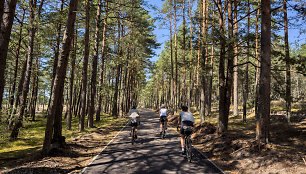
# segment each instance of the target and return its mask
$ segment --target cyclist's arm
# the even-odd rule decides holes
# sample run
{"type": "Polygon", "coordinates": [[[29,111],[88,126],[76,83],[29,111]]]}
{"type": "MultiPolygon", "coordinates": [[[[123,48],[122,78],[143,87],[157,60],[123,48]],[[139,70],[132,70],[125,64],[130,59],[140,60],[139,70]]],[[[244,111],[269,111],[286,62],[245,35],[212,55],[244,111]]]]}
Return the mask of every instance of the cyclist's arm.
{"type": "Polygon", "coordinates": [[[179,115],[177,126],[177,129],[181,124],[181,115],[179,115]]]}

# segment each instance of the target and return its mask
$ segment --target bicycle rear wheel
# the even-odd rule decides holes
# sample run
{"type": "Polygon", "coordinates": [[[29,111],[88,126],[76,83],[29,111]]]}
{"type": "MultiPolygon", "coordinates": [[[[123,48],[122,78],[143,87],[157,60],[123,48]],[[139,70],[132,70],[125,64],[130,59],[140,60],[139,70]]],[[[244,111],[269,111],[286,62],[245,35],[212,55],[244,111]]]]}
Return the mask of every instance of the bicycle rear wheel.
{"type": "Polygon", "coordinates": [[[132,127],[132,143],[131,141],[132,145],[133,145],[135,141],[135,129],[136,128],[132,127]]]}
{"type": "Polygon", "coordinates": [[[165,122],[163,122],[163,126],[162,135],[163,140],[165,137],[166,132],[165,131],[165,122]]]}
{"type": "Polygon", "coordinates": [[[188,162],[191,162],[192,160],[192,153],[191,140],[189,135],[186,139],[186,147],[185,145],[186,149],[186,154],[188,162]]]}

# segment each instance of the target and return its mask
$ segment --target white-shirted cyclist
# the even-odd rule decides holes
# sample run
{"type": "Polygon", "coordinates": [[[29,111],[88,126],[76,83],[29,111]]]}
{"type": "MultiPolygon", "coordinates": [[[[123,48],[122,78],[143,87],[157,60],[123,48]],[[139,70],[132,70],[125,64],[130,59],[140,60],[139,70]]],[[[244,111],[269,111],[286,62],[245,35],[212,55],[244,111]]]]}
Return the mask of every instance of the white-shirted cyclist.
{"type": "Polygon", "coordinates": [[[167,117],[168,111],[165,106],[166,105],[162,104],[161,107],[159,114],[160,114],[160,136],[162,133],[162,123],[165,122],[165,129],[167,129],[167,121],[168,121],[167,117]]]}

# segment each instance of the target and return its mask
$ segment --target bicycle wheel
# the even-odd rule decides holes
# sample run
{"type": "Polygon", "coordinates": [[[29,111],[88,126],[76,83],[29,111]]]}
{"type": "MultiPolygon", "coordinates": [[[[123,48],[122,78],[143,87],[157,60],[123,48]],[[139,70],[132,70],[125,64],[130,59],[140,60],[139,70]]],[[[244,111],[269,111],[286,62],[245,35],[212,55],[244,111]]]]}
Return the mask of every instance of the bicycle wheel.
{"type": "Polygon", "coordinates": [[[163,140],[165,137],[165,122],[163,122],[163,125],[162,136],[163,140]]]}
{"type": "Polygon", "coordinates": [[[132,146],[134,144],[135,140],[135,129],[136,128],[132,127],[132,146]]]}
{"type": "Polygon", "coordinates": [[[189,135],[186,139],[187,144],[186,145],[186,153],[187,159],[190,163],[192,159],[192,153],[191,140],[189,135]]]}

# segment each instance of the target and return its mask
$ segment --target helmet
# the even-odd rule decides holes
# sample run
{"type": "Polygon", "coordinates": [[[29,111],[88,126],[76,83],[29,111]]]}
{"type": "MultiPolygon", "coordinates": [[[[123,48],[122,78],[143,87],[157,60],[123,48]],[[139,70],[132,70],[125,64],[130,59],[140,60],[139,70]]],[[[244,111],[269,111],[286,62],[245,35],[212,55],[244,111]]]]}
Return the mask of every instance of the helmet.
{"type": "Polygon", "coordinates": [[[162,103],[161,108],[165,108],[165,105],[163,104],[162,103]]]}
{"type": "Polygon", "coordinates": [[[180,108],[184,111],[188,111],[188,107],[185,105],[184,105],[180,108]]]}

